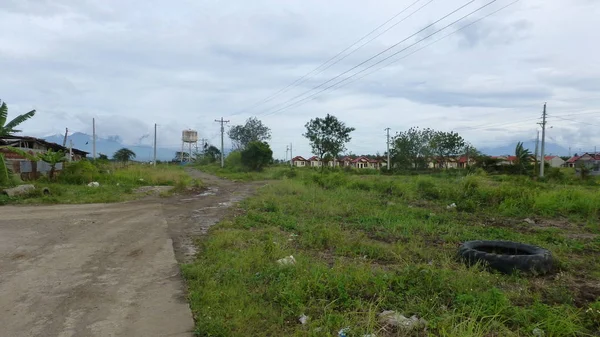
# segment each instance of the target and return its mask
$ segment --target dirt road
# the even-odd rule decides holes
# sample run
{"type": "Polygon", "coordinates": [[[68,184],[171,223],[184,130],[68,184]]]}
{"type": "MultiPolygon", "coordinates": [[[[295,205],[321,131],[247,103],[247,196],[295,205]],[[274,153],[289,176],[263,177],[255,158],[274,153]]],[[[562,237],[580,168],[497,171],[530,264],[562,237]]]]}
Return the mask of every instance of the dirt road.
{"type": "Polygon", "coordinates": [[[193,320],[185,296],[185,289],[176,260],[188,261],[195,252],[192,242],[193,237],[202,234],[227,212],[227,207],[252,193],[258,185],[231,183],[193,170],[192,175],[202,179],[209,189],[201,193],[164,199],[155,198],[120,204],[69,205],[18,207],[0,207],[0,336],[57,336],[61,337],[82,336],[192,336],[193,320]]]}

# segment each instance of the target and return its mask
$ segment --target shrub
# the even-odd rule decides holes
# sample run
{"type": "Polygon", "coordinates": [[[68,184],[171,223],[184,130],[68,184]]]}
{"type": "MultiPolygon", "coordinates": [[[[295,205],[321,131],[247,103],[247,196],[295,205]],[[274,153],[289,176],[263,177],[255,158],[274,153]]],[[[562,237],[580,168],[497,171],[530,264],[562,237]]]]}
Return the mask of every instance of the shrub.
{"type": "Polygon", "coordinates": [[[273,153],[268,144],[265,142],[254,141],[249,143],[245,149],[241,153],[241,163],[250,170],[259,171],[265,166],[272,162],[273,158],[272,157],[273,153]]]}
{"type": "Polygon", "coordinates": [[[86,160],[81,160],[81,161],[69,163],[64,166],[66,166],[61,173],[58,178],[60,182],[71,184],[85,184],[90,182],[94,180],[94,177],[96,177],[100,174],[98,167],[86,160]]]}
{"type": "Polygon", "coordinates": [[[228,170],[235,171],[243,171],[242,156],[240,151],[232,151],[225,159],[225,166],[226,166],[228,170]]]}

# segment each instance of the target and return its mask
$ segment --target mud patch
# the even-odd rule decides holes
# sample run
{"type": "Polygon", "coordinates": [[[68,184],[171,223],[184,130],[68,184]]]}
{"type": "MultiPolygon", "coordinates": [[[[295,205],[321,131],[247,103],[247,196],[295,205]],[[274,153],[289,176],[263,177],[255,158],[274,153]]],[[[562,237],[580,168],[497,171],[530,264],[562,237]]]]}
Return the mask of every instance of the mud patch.
{"type": "Polygon", "coordinates": [[[141,194],[160,194],[164,192],[168,192],[174,188],[174,186],[143,186],[133,190],[134,193],[141,194]]]}

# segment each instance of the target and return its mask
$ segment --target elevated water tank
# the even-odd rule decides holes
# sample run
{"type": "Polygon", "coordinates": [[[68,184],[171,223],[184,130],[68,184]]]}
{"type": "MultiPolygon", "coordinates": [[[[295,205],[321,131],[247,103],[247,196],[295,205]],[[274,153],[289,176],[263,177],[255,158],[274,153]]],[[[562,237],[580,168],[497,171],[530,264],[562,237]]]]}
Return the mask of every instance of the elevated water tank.
{"type": "Polygon", "coordinates": [[[198,132],[194,130],[184,130],[182,133],[182,141],[185,142],[194,143],[198,141],[198,132]]]}

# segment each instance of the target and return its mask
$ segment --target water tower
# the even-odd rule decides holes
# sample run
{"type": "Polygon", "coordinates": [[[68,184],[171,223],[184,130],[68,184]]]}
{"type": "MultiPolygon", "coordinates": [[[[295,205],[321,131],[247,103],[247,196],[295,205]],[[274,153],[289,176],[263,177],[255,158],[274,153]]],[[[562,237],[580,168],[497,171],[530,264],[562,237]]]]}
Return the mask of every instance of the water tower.
{"type": "Polygon", "coordinates": [[[182,144],[181,159],[180,157],[181,162],[192,162],[192,150],[198,151],[198,144],[197,146],[198,138],[198,131],[189,129],[182,131],[182,144]],[[184,153],[186,148],[189,148],[187,159],[184,153]]]}

